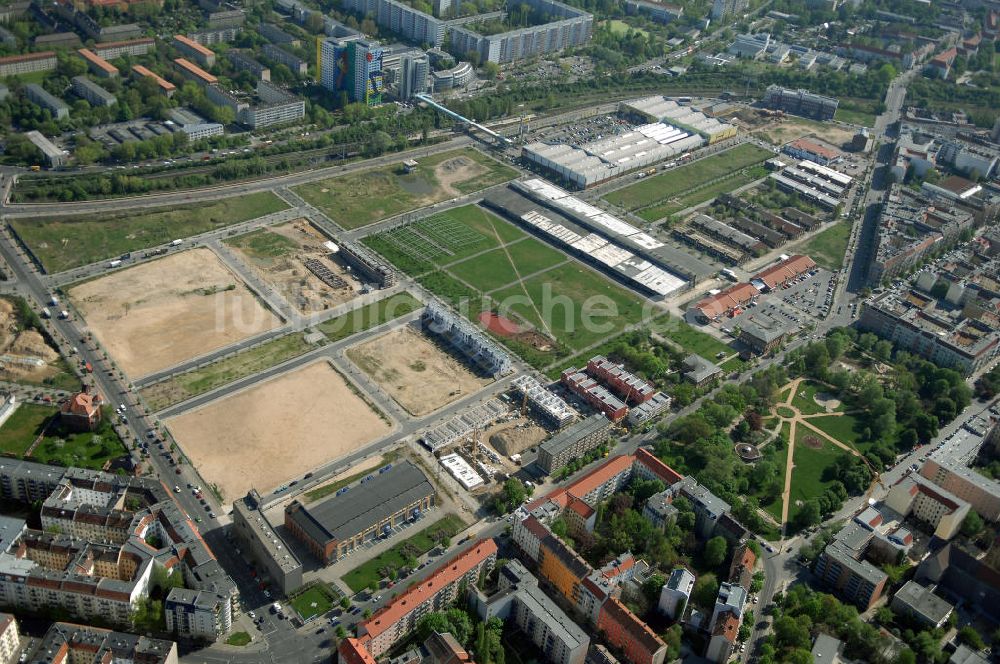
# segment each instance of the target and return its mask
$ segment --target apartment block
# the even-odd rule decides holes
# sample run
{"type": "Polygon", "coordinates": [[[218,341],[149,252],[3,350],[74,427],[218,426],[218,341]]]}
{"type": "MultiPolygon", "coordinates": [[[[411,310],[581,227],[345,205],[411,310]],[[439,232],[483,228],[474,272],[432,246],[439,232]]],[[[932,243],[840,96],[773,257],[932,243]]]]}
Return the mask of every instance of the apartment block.
{"type": "Polygon", "coordinates": [[[414,630],[420,617],[430,612],[443,610],[456,600],[460,586],[475,587],[481,575],[491,571],[496,561],[498,548],[494,540],[484,538],[440,566],[426,579],[402,593],[372,616],[358,625],[358,640],[371,657],[380,658],[405,636],[414,630]]]}
{"type": "Polygon", "coordinates": [[[216,59],[215,53],[198,42],[183,35],[178,34],[173,37],[172,45],[179,51],[186,56],[193,58],[198,64],[204,67],[210,67],[214,66],[216,59]]]}
{"type": "Polygon", "coordinates": [[[100,77],[109,78],[117,77],[119,74],[119,70],[102,57],[87,49],[79,49],[77,52],[86,62],[91,72],[100,77]]]}
{"type": "Polygon", "coordinates": [[[886,505],[905,517],[911,516],[935,529],[933,535],[943,540],[950,540],[959,533],[962,523],[971,509],[970,504],[918,474],[910,473],[899,480],[891,489],[885,500],[886,505]]]}
{"type": "Polygon", "coordinates": [[[79,97],[87,101],[93,106],[111,106],[117,104],[117,97],[113,94],[94,82],[84,76],[76,76],[71,79],[73,92],[79,97]]]}
{"type": "Polygon", "coordinates": [[[61,120],[69,117],[69,108],[67,104],[60,99],[49,93],[37,84],[31,83],[24,86],[24,91],[28,100],[40,107],[49,111],[54,119],[61,120]]]}
{"type": "Polygon", "coordinates": [[[575,459],[581,458],[607,441],[610,434],[611,422],[604,415],[596,414],[573,424],[558,432],[540,445],[537,463],[545,472],[550,474],[565,466],[575,459]]]}
{"type": "Polygon", "coordinates": [[[233,532],[241,541],[249,556],[263,568],[283,593],[288,594],[303,584],[303,571],[301,563],[280,536],[274,529],[263,514],[261,497],[256,490],[251,490],[247,495],[233,503],[233,532]]]}
{"type": "Polygon", "coordinates": [[[0,58],[0,77],[6,77],[42,71],[50,71],[56,68],[57,61],[55,52],[51,51],[40,52],[8,56],[0,58]]]}
{"type": "Polygon", "coordinates": [[[142,38],[133,40],[96,43],[93,47],[92,51],[99,56],[108,60],[114,59],[125,55],[138,56],[145,55],[155,48],[155,40],[151,38],[142,38]]]}
{"type": "Polygon", "coordinates": [[[845,599],[855,604],[863,610],[872,606],[881,596],[885,588],[887,580],[886,574],[867,561],[854,558],[849,551],[838,543],[834,542],[828,546],[818,558],[814,571],[818,578],[828,587],[845,599]]]}
{"type": "Polygon", "coordinates": [[[590,641],[586,633],[540,589],[537,579],[517,559],[509,561],[500,571],[498,591],[488,596],[478,589],[472,590],[472,600],[480,619],[484,621],[495,617],[515,626],[542,652],[548,662],[555,664],[584,664],[590,641]]]}
{"type": "MultiPolygon", "coordinates": [[[[840,103],[837,99],[812,93],[803,89],[792,90],[775,85],[771,85],[767,89],[763,101],[764,105],[770,108],[818,120],[832,120],[840,103]]],[[[716,0],[716,2],[724,2],[729,0],[716,0]]]]}
{"type": "Polygon", "coordinates": [[[667,646],[651,628],[627,608],[619,599],[611,597],[602,605],[596,626],[603,634],[608,643],[623,651],[627,660],[633,664],[662,664],[666,656],[667,646]]]}

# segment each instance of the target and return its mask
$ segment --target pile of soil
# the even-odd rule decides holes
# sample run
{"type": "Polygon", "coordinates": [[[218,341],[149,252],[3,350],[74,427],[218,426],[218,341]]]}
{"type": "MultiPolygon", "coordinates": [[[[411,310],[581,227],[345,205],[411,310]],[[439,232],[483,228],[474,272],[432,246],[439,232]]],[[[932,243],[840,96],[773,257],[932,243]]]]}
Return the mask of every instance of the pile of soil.
{"type": "Polygon", "coordinates": [[[490,445],[503,455],[508,457],[514,454],[519,454],[536,445],[546,437],[547,433],[542,427],[533,424],[526,426],[512,426],[499,430],[491,435],[489,439],[490,445]]]}

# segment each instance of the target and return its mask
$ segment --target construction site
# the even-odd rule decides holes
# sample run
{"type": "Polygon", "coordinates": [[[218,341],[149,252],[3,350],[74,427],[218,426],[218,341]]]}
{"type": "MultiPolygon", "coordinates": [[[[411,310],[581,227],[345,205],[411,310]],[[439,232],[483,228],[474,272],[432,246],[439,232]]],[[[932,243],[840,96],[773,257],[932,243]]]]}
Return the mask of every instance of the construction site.
{"type": "Polygon", "coordinates": [[[226,244],[264,281],[268,283],[299,311],[306,314],[322,311],[349,301],[363,290],[363,285],[350,266],[336,258],[338,248],[307,220],[301,219],[284,224],[260,229],[227,240],[226,244]]]}

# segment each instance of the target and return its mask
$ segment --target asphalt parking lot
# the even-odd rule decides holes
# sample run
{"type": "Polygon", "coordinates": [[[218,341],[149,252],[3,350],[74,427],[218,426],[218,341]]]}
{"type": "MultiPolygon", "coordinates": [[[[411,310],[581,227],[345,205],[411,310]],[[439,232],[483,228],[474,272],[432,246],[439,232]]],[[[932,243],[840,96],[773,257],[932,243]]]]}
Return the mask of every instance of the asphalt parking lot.
{"type": "Polygon", "coordinates": [[[720,324],[723,330],[731,330],[747,322],[751,322],[767,329],[781,329],[789,332],[796,331],[826,316],[832,299],[834,284],[834,273],[819,267],[814,274],[806,276],[784,288],[768,293],[761,294],[756,301],[734,317],[721,319],[720,324]]]}

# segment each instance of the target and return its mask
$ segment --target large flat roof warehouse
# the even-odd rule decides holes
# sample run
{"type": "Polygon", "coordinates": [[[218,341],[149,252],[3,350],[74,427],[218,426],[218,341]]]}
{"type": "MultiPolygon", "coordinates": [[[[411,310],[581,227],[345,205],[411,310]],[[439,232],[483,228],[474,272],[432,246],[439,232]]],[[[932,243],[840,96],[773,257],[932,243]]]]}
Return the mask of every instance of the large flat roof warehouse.
{"type": "Polygon", "coordinates": [[[694,133],[663,123],[657,122],[636,127],[633,131],[583,145],[555,144],[537,142],[526,145],[522,148],[522,157],[552,171],[579,188],[589,187],[634,170],[654,164],[699,147],[704,143],[704,139],[694,133]]]}
{"type": "Polygon", "coordinates": [[[385,472],[373,472],[372,477],[315,505],[305,505],[292,513],[292,517],[300,527],[316,541],[323,542],[333,540],[340,541],[365,531],[373,524],[377,524],[422,498],[434,494],[434,489],[421,470],[409,461],[404,461],[395,464],[385,472]]]}
{"type": "Polygon", "coordinates": [[[736,127],[709,116],[697,109],[679,103],[674,100],[659,95],[620,103],[619,109],[624,113],[633,113],[655,122],[667,124],[699,134],[711,144],[735,136],[737,132],[736,127]]]}

